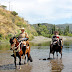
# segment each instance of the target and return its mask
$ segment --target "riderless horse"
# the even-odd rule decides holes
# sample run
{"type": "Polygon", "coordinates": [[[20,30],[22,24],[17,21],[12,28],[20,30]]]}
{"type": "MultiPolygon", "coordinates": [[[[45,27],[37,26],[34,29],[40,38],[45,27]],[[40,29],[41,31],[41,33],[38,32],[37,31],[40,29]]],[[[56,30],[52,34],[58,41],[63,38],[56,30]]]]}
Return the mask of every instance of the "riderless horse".
{"type": "Polygon", "coordinates": [[[52,53],[53,55],[53,59],[54,57],[54,53],[56,52],[57,56],[58,59],[58,51],[61,55],[61,59],[62,57],[62,51],[63,45],[62,47],[63,43],[62,39],[59,40],[59,46],[57,42],[55,45],[51,44],[50,43],[50,48],[49,59],[50,57],[50,53],[52,53]]]}
{"type": "MultiPolygon", "coordinates": [[[[16,57],[20,58],[19,59],[19,67],[21,64],[21,56],[26,55],[26,53],[28,58],[27,63],[30,59],[30,62],[32,62],[32,59],[30,53],[30,45],[28,49],[27,46],[23,46],[21,49],[21,44],[22,44],[20,40],[20,42],[15,38],[17,37],[12,37],[14,38],[10,38],[10,42],[11,46],[10,50],[13,50],[13,55],[12,55],[14,58],[15,67],[17,67],[16,64],[16,57]]],[[[25,39],[25,41],[26,41],[26,40],[25,39]]],[[[21,67],[20,66],[20,68],[21,68],[21,67]]]]}

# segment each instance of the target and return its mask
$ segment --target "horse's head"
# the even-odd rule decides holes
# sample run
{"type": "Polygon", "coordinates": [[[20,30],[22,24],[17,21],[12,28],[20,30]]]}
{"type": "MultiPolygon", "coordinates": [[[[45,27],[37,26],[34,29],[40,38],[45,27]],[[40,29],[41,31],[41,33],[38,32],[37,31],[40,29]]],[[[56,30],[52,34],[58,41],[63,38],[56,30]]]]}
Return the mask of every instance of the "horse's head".
{"type": "Polygon", "coordinates": [[[11,46],[10,50],[14,50],[13,49],[16,45],[17,41],[16,37],[10,38],[10,41],[9,41],[11,45],[11,46]]]}

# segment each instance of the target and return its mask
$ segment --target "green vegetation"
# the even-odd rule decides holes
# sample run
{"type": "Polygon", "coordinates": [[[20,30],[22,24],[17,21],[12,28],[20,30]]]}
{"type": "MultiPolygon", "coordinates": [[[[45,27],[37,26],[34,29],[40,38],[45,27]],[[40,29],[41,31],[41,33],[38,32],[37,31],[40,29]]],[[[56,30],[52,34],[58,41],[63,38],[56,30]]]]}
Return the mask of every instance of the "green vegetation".
{"type": "Polygon", "coordinates": [[[3,7],[1,8],[6,9],[8,7],[4,5],[1,5],[0,7],[3,7]]]}
{"type": "Polygon", "coordinates": [[[14,11],[10,13],[13,13],[11,14],[15,16],[19,14],[14,11]]]}
{"type": "Polygon", "coordinates": [[[36,30],[39,36],[40,35],[47,37],[52,37],[52,36],[54,32],[55,31],[59,31],[59,35],[68,36],[72,36],[72,29],[70,29],[70,25],[72,28],[72,25],[70,24],[64,24],[64,27],[60,25],[61,26],[50,24],[44,23],[40,24],[41,23],[32,25],[36,30]]]}

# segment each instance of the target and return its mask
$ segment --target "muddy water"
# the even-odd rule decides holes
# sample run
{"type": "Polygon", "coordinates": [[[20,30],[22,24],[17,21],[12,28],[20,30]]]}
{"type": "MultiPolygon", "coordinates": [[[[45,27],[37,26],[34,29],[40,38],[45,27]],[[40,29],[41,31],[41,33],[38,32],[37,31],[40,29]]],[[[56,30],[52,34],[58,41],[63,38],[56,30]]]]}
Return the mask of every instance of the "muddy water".
{"type": "Polygon", "coordinates": [[[34,44],[30,43],[31,47],[31,55],[33,59],[33,60],[32,64],[30,61],[29,64],[23,64],[24,62],[23,58],[22,61],[21,70],[19,70],[19,66],[18,63],[19,61],[17,57],[17,69],[15,69],[14,62],[14,61],[13,57],[9,56],[12,54],[12,51],[9,50],[9,45],[0,45],[0,72],[72,72],[72,42],[70,41],[66,41],[65,43],[64,41],[63,53],[63,57],[64,58],[60,59],[60,54],[57,55],[59,55],[57,60],[56,53],[55,56],[54,60],[52,57],[53,57],[51,53],[51,59],[49,59],[47,60],[48,56],[49,58],[49,46],[50,42],[48,42],[41,44],[34,44]]]}

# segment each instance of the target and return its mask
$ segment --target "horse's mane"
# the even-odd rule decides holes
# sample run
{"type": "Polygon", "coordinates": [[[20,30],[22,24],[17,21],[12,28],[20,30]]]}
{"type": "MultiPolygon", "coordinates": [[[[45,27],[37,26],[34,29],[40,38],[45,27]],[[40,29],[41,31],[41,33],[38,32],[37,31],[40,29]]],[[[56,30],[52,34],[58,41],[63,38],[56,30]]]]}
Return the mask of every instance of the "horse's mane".
{"type": "Polygon", "coordinates": [[[13,41],[15,38],[16,42],[16,45],[20,44],[19,43],[16,37],[15,36],[9,39],[11,40],[9,41],[12,45],[14,43],[13,41]]]}

